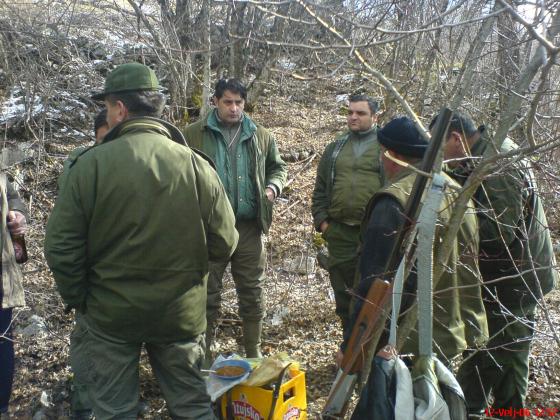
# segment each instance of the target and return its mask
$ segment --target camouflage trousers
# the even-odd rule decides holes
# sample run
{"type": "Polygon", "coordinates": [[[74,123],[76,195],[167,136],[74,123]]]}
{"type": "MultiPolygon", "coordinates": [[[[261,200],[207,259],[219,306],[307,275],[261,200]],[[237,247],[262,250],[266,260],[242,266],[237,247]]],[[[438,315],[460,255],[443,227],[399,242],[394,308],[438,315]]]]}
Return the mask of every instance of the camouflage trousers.
{"type": "MultiPolygon", "coordinates": [[[[529,355],[533,336],[535,307],[512,310],[504,314],[497,305],[486,305],[490,339],[485,349],[479,350],[474,354],[466,352],[466,356],[472,356],[461,365],[457,374],[457,378],[465,394],[469,414],[480,415],[492,413],[492,417],[500,418],[499,411],[506,413],[510,411],[522,413],[528,386],[529,364],[529,355]],[[489,403],[491,393],[494,398],[493,403],[489,403]]],[[[502,418],[512,418],[508,414],[502,418]]],[[[514,418],[522,419],[523,415],[514,418]]]]}
{"type": "Polygon", "coordinates": [[[360,233],[360,226],[351,226],[334,221],[330,221],[328,229],[323,233],[323,238],[327,241],[327,245],[329,253],[328,268],[331,285],[335,294],[336,314],[340,317],[344,333],[348,326],[350,317],[352,297],[347,290],[355,287],[357,278],[356,273],[358,262],[358,252],[360,233]]]}
{"type": "Polygon", "coordinates": [[[116,337],[107,335],[92,324],[86,314],[75,327],[72,338],[75,342],[75,347],[82,353],[79,358],[73,357],[72,365],[87,388],[87,393],[97,420],[114,419],[136,419],[138,414],[139,396],[139,371],[141,348],[145,347],[153,370],[170,413],[172,419],[214,419],[209,396],[207,395],[205,382],[199,371],[204,355],[204,333],[190,340],[168,343],[149,343],[125,342],[116,337]]]}

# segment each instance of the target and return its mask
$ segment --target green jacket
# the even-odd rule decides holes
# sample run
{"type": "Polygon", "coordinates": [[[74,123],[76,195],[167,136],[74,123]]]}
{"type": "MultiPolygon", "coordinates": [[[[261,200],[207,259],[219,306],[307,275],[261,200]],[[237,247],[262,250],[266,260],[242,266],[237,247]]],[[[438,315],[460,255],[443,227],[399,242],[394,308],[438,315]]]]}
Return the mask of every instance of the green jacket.
{"type": "MultiPolygon", "coordinates": [[[[457,356],[469,346],[477,346],[482,344],[488,339],[488,327],[480,289],[480,276],[476,260],[478,248],[477,223],[474,212],[470,211],[465,215],[452,250],[438,282],[434,288],[433,323],[434,350],[447,358],[457,356]]],[[[384,195],[389,195],[395,199],[404,210],[416,176],[409,170],[403,170],[392,182],[373,197],[368,209],[373,208],[376,199],[384,195]]],[[[434,257],[441,253],[440,244],[450,219],[456,194],[448,189],[441,204],[434,242],[434,257]]],[[[417,335],[415,331],[406,341],[403,351],[417,353],[418,347],[417,335]]],[[[446,175],[448,183],[456,185],[455,181],[446,175]]]]}
{"type": "MultiPolygon", "coordinates": [[[[312,199],[312,212],[315,228],[319,231],[321,222],[329,219],[333,196],[333,189],[336,179],[336,173],[337,161],[339,158],[342,150],[349,140],[351,133],[352,132],[348,131],[338,136],[335,141],[327,145],[318,166],[316,179],[312,199]]],[[[380,148],[379,143],[375,141],[374,148],[374,157],[368,170],[355,175],[364,175],[357,183],[357,188],[367,188],[371,190],[372,195],[383,185],[379,158],[380,148]]],[[[370,195],[363,204],[364,210],[370,195]]]]}
{"type": "Polygon", "coordinates": [[[238,239],[233,213],[218,177],[208,161],[189,148],[171,141],[172,134],[162,121],[144,118],[136,118],[124,122],[111,130],[102,144],[92,147],[76,159],[69,169],[68,176],[47,225],[45,247],[45,255],[65,304],[86,313],[89,320],[105,332],[127,341],[169,342],[188,339],[203,332],[206,328],[205,309],[208,260],[228,260],[234,250],[238,239]]]}
{"type": "Polygon", "coordinates": [[[67,158],[63,164],[63,170],[59,177],[57,182],[58,184],[59,191],[62,190],[68,177],[69,170],[78,157],[90,148],[90,146],[80,146],[73,150],[69,153],[67,158]]]}
{"type": "MultiPolygon", "coordinates": [[[[536,304],[535,300],[553,289],[558,280],[558,272],[553,267],[556,263],[548,224],[529,160],[521,160],[514,165],[491,175],[483,181],[473,198],[477,204],[480,229],[480,269],[485,282],[505,276],[514,276],[503,281],[490,284],[490,288],[498,297],[501,303],[511,308],[522,306],[532,307],[536,304]]],[[[471,152],[474,157],[482,157],[492,141],[484,134],[473,146],[471,152]]],[[[499,153],[506,153],[518,148],[512,140],[506,138],[499,153]]]]}
{"type": "MultiPolygon", "coordinates": [[[[250,128],[242,128],[246,132],[251,136],[244,141],[240,141],[241,149],[239,167],[246,167],[256,195],[257,212],[256,216],[259,226],[264,233],[268,233],[272,220],[272,204],[266,196],[266,187],[272,184],[280,195],[286,180],[286,165],[280,156],[274,137],[263,127],[255,123],[245,114],[243,123],[250,128]]],[[[206,117],[184,128],[183,133],[190,146],[203,152],[210,157],[216,166],[218,173],[227,174],[230,163],[227,154],[220,143],[222,135],[216,125],[212,123],[213,112],[206,117]]],[[[246,193],[240,192],[239,197],[243,197],[246,193]]],[[[240,208],[236,204],[235,209],[240,208]]]]}
{"type": "Polygon", "coordinates": [[[6,309],[25,305],[22,273],[15,259],[15,255],[11,238],[7,225],[7,213],[11,210],[16,210],[27,216],[26,209],[17,192],[8,180],[4,173],[0,173],[0,182],[1,228],[1,239],[0,243],[1,267],[0,298],[0,309],[6,309]]]}

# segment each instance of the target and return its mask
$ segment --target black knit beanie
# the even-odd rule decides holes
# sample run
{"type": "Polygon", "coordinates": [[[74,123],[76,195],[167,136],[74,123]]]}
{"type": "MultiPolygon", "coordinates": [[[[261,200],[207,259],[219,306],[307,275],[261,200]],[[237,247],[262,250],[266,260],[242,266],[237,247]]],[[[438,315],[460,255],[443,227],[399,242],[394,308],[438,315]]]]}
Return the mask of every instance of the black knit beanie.
{"type": "Polygon", "coordinates": [[[428,146],[428,142],[423,138],[411,119],[407,117],[399,117],[393,119],[378,131],[377,135],[379,143],[388,149],[405,156],[418,158],[422,158],[428,146]]]}

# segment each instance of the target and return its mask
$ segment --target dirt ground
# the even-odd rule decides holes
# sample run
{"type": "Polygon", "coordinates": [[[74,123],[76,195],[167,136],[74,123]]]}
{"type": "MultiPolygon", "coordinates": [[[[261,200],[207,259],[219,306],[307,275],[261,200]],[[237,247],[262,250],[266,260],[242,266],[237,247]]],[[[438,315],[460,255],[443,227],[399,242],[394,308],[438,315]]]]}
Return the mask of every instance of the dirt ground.
{"type": "MultiPolygon", "coordinates": [[[[316,266],[306,274],[295,273],[289,264],[296,259],[315,261],[314,232],[310,211],[310,203],[317,165],[324,147],[345,125],[345,118],[340,115],[334,94],[327,93],[324,100],[313,104],[285,95],[274,98],[255,112],[254,119],[261,122],[275,134],[282,153],[289,158],[289,185],[276,205],[274,225],[267,239],[268,261],[266,291],[268,313],[265,324],[263,349],[266,356],[282,351],[299,361],[306,372],[307,386],[308,414],[312,419],[320,412],[335,374],[334,356],[341,338],[339,322],[334,314],[334,301],[326,272],[316,266]]],[[[69,387],[71,372],[68,363],[69,334],[72,327],[72,316],[63,314],[63,305],[56,291],[52,277],[46,266],[42,250],[45,224],[55,199],[56,179],[66,152],[76,145],[66,145],[66,150],[49,153],[36,167],[25,169],[31,208],[31,231],[27,238],[31,261],[24,266],[28,307],[17,311],[15,321],[16,331],[29,324],[30,317],[35,314],[45,320],[46,332],[33,336],[16,333],[17,367],[11,410],[15,418],[66,418],[69,414],[69,387]]],[[[558,351],[560,341],[551,332],[560,325],[558,313],[560,294],[555,292],[546,298],[550,323],[540,313],[538,332],[531,358],[532,365],[528,407],[532,409],[543,408],[560,409],[560,375],[558,351]]],[[[225,283],[222,323],[217,331],[217,351],[240,352],[240,326],[233,283],[228,276],[225,283]]],[[[163,419],[169,416],[149,367],[144,357],[141,370],[141,396],[145,405],[144,418],[163,419]]]]}

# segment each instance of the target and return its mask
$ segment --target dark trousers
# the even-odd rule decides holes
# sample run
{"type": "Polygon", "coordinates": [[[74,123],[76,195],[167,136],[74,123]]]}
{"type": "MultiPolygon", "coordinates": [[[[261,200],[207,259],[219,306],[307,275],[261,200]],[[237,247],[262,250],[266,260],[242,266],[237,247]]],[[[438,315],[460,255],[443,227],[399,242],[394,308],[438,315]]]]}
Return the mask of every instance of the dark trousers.
{"type": "Polygon", "coordinates": [[[510,309],[512,315],[503,313],[494,305],[486,305],[490,340],[487,344],[487,350],[480,350],[460,366],[457,378],[464,392],[469,413],[473,415],[482,415],[487,408],[497,410],[490,416],[498,418],[511,418],[524,419],[525,408],[524,403],[528,387],[529,365],[529,357],[534,327],[534,307],[510,309]],[[491,392],[494,397],[494,401],[489,408],[489,402],[491,392]],[[499,414],[498,409],[503,409],[505,414],[499,414]],[[514,410],[516,414],[510,415],[508,411],[514,410]]]}
{"type": "Polygon", "coordinates": [[[13,378],[14,374],[14,348],[12,338],[11,324],[12,316],[12,308],[0,309],[0,413],[7,411],[12,389],[13,378]]]}
{"type": "Polygon", "coordinates": [[[351,305],[352,295],[347,291],[353,289],[357,286],[356,270],[358,263],[358,250],[360,238],[360,226],[351,226],[331,220],[328,229],[323,233],[323,237],[327,242],[329,254],[328,268],[331,285],[334,291],[335,296],[336,314],[340,317],[342,324],[344,336],[349,335],[347,331],[352,313],[351,305]]]}

